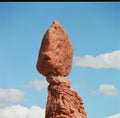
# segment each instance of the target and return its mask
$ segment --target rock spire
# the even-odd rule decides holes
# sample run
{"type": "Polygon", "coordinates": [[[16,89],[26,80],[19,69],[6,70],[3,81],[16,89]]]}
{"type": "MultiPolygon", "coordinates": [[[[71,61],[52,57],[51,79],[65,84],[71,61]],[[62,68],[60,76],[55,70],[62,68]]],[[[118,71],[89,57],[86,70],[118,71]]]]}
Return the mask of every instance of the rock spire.
{"type": "Polygon", "coordinates": [[[69,79],[65,78],[70,72],[72,67],[73,49],[68,36],[62,25],[57,21],[55,20],[48,30],[46,32],[43,37],[43,38],[38,56],[38,60],[36,66],[37,70],[46,77],[46,81],[47,80],[49,84],[48,89],[48,97],[46,105],[45,118],[87,118],[86,113],[83,106],[83,102],[81,98],[81,97],[78,96],[77,92],[73,91],[70,87],[70,83],[71,83],[69,79]]]}

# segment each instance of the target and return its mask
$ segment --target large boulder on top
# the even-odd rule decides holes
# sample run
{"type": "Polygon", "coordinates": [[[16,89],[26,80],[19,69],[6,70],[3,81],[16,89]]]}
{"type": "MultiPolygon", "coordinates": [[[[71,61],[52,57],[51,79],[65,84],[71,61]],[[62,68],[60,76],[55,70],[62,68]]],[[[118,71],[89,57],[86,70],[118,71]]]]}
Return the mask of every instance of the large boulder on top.
{"type": "Polygon", "coordinates": [[[55,20],[48,30],[46,32],[44,35],[41,45],[38,57],[37,65],[36,66],[38,71],[45,76],[53,75],[60,76],[66,76],[70,73],[72,66],[73,50],[73,49],[68,36],[64,29],[59,22],[55,20]]]}

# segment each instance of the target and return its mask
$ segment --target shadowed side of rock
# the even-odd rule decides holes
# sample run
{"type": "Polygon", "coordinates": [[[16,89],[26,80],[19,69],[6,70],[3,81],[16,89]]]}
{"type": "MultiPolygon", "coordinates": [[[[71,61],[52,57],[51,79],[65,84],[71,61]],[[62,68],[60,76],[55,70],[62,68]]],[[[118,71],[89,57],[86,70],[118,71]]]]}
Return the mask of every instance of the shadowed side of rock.
{"type": "Polygon", "coordinates": [[[46,79],[53,82],[49,84],[48,89],[48,98],[46,106],[46,114],[45,118],[86,118],[86,113],[84,109],[83,104],[81,97],[78,96],[77,93],[70,89],[70,81],[67,79],[63,77],[59,77],[59,80],[58,77],[50,77],[46,79]]]}

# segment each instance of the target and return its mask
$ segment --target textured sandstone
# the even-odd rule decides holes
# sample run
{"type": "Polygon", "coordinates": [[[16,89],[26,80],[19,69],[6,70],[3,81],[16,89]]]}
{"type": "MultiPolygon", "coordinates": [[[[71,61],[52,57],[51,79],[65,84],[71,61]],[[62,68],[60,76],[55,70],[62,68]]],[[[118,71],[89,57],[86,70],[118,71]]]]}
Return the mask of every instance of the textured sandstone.
{"type": "Polygon", "coordinates": [[[62,76],[67,76],[69,73],[71,69],[73,53],[73,49],[68,36],[64,29],[59,23],[58,21],[54,21],[50,28],[48,29],[43,38],[41,46],[39,53],[37,65],[37,70],[42,74],[45,76],[49,76],[47,75],[52,74],[62,76]]]}
{"type": "Polygon", "coordinates": [[[82,100],[77,94],[77,93],[70,89],[70,81],[64,77],[60,77],[60,75],[58,80],[58,77],[53,76],[51,77],[47,77],[46,79],[50,81],[48,82],[52,81],[53,82],[49,85],[48,90],[48,98],[46,108],[46,114],[45,118],[86,118],[86,113],[84,109],[82,100]]]}
{"type": "Polygon", "coordinates": [[[46,80],[47,80],[49,84],[48,89],[48,98],[47,100],[45,118],[87,118],[87,116],[83,106],[83,103],[81,97],[79,97],[75,91],[71,90],[70,85],[70,80],[65,78],[70,72],[72,67],[73,49],[68,36],[64,29],[58,22],[59,21],[54,21],[50,28],[48,29],[43,38],[41,46],[38,57],[37,65],[36,66],[38,71],[45,76],[46,76],[46,80]]]}

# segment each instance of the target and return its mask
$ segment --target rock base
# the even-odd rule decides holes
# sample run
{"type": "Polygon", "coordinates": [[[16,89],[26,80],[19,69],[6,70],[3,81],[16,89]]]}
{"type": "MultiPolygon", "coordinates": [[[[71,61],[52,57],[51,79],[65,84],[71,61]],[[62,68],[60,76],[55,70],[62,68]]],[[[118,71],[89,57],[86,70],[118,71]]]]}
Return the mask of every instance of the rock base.
{"type": "Polygon", "coordinates": [[[79,97],[75,91],[71,90],[70,85],[70,81],[64,77],[47,77],[46,79],[50,81],[48,82],[53,82],[49,84],[48,89],[48,98],[46,106],[46,113],[45,118],[87,118],[86,115],[86,113],[83,106],[83,102],[81,98],[82,97],[79,97]],[[63,79],[60,79],[61,78],[63,79]]]}

